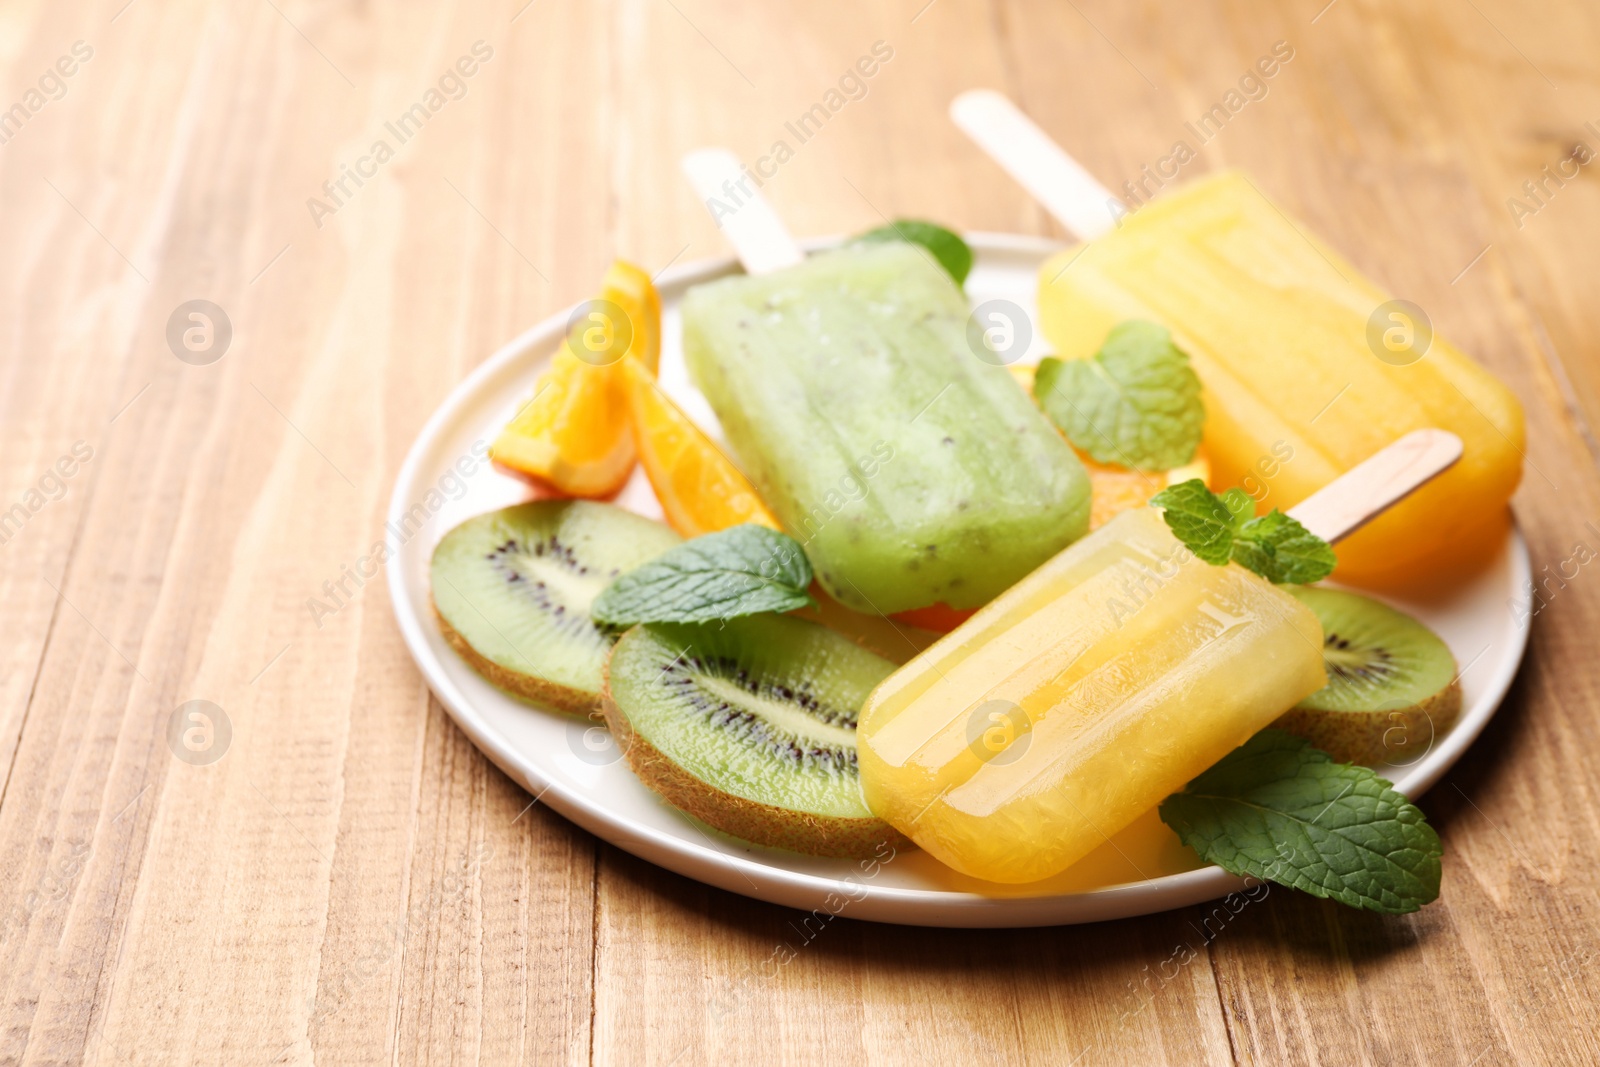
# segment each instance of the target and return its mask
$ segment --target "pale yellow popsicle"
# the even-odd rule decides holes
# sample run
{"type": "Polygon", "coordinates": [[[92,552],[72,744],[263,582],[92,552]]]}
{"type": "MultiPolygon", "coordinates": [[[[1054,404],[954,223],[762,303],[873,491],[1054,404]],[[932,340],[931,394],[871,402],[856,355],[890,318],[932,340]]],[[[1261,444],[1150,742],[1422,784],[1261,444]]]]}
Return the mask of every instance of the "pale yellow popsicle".
{"type": "Polygon", "coordinates": [[[1050,876],[1072,864],[1270,723],[1283,710],[1324,685],[1321,624],[1301,603],[1237,565],[1213,566],[1194,557],[1171,535],[1158,511],[1140,508],[1123,514],[1058,555],[884,682],[866,701],[857,734],[862,781],[870,807],[937,858],[964,873],[994,881],[1027,882],[1050,876]]]}

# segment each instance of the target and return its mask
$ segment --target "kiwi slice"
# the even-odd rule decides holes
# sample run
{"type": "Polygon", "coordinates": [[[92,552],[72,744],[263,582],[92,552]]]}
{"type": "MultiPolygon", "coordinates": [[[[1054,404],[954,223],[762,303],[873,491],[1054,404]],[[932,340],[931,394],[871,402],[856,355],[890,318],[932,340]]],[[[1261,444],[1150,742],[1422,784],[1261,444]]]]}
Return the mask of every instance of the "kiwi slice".
{"type": "Polygon", "coordinates": [[[435,612],[447,641],[481,674],[497,686],[527,700],[581,715],[594,710],[600,702],[605,658],[616,638],[592,622],[588,611],[594,599],[614,578],[664,553],[682,540],[670,528],[609,504],[580,501],[546,500],[514,506],[474,517],[449,531],[435,549],[431,563],[431,588],[435,612]]]}
{"type": "Polygon", "coordinates": [[[759,844],[817,855],[868,857],[885,841],[904,848],[906,839],[867,809],[860,787],[855,734],[859,709],[872,689],[896,668],[893,664],[819,624],[783,615],[756,615],[713,625],[639,625],[622,636],[609,659],[603,706],[608,725],[639,778],[678,809],[726,833],[759,844]]]}
{"type": "Polygon", "coordinates": [[[1324,663],[1330,684],[1303,700],[1274,724],[1303,737],[1341,761],[1379,766],[1403,767],[1417,761],[1455,722],[1462,706],[1455,658],[1442,639],[1413,617],[1366,597],[1333,589],[1306,587],[1286,589],[1319,616],[1324,632],[1324,663]]]}

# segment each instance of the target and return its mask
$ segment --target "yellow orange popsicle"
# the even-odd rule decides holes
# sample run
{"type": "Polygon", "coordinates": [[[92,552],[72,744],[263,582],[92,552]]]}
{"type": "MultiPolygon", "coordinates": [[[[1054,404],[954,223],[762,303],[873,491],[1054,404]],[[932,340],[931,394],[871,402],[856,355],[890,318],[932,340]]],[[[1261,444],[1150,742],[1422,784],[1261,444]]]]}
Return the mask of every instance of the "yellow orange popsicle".
{"type": "Polygon", "coordinates": [[[1500,543],[1508,501],[1522,474],[1523,414],[1515,396],[1468,357],[1437,335],[1414,307],[1403,307],[1277,208],[1242,174],[1228,171],[1163,194],[1095,240],[1054,257],[1041,270],[1038,297],[1042,330],[1064,358],[1092,356],[1114,324],[1135,317],[1167,325],[1202,379],[1207,415],[1203,447],[1212,459],[1215,486],[1244,485],[1264,509],[1291,507],[1390,441],[1421,426],[1450,430],[1465,442],[1464,458],[1451,470],[1339,545],[1339,579],[1379,585],[1421,574],[1451,558],[1500,543]]]}

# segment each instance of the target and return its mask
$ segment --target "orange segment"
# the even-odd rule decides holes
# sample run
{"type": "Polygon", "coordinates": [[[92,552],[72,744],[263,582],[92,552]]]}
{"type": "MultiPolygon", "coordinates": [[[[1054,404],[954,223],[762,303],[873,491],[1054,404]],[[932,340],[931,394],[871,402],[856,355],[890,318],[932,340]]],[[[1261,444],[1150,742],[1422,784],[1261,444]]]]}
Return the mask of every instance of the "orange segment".
{"type": "Polygon", "coordinates": [[[685,537],[694,537],[744,523],[756,523],[780,530],[779,524],[757,496],[750,482],[635,361],[625,360],[622,369],[639,458],[672,527],[685,537]]]}
{"type": "Polygon", "coordinates": [[[1189,464],[1164,472],[1147,472],[1101,464],[1080,453],[1079,457],[1089,474],[1092,495],[1090,529],[1096,529],[1120,512],[1143,506],[1158,492],[1167,487],[1191,479],[1198,478],[1209,485],[1211,471],[1209,460],[1202,449],[1198,449],[1189,464]]]}
{"type": "Polygon", "coordinates": [[[632,337],[627,354],[637,359],[654,374],[658,371],[661,340],[661,308],[659,295],[648,273],[636,265],[620,259],[613,262],[603,277],[600,299],[618,305],[626,315],[632,328],[632,337]]]}
{"type": "Polygon", "coordinates": [[[635,446],[629,423],[627,399],[620,366],[637,359],[655,372],[660,350],[660,300],[648,274],[639,267],[618,259],[606,271],[599,297],[556,354],[549,369],[541,376],[535,394],[491,445],[490,456],[497,465],[534,482],[536,486],[567,496],[602,498],[614,495],[627,481],[635,460],[635,446]],[[623,358],[606,364],[583,358],[585,351],[574,348],[574,337],[583,338],[598,328],[607,342],[624,328],[632,334],[623,358]],[[627,326],[612,321],[620,310],[627,326]]]}
{"type": "Polygon", "coordinates": [[[1037,364],[1014,364],[1007,365],[1008,370],[1026,392],[1032,397],[1033,385],[1037,369],[1037,364]]]}
{"type": "Polygon", "coordinates": [[[955,629],[973,615],[979,609],[954,609],[941,602],[928,607],[897,613],[892,616],[895,620],[917,628],[937,633],[947,633],[955,629]]]}
{"type": "Polygon", "coordinates": [[[524,406],[490,446],[490,458],[501,467],[534,480],[564,495],[593,498],[607,497],[620,490],[630,474],[635,458],[633,441],[628,429],[626,399],[613,367],[596,367],[580,359],[565,342],[540,380],[535,396],[524,406]]]}

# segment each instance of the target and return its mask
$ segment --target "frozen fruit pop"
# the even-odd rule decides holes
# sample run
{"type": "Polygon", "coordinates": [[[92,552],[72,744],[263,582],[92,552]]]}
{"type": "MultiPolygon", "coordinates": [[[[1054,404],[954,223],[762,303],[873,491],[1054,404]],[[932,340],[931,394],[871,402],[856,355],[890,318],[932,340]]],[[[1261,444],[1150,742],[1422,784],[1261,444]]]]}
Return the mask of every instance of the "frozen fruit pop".
{"type": "Polygon", "coordinates": [[[1466,450],[1456,467],[1338,547],[1340,579],[1376,585],[1425,572],[1446,560],[1501,543],[1508,500],[1520,480],[1524,442],[1523,414],[1513,395],[1467,356],[1438,336],[1414,308],[1400,305],[1276,206],[1243,174],[1228,171],[1164,192],[1132,214],[1061,151],[1002,95],[978,90],[958,97],[951,110],[955,120],[1078,236],[1089,241],[1048,261],[1041,270],[1037,300],[1041,330],[1064,359],[1091,356],[1118,321],[1147,318],[1167,326],[1201,378],[1207,415],[1204,443],[1219,485],[1245,485],[1265,507],[1290,508],[1389,441],[1417,427],[1439,427],[1459,435],[1466,450]]]}
{"type": "MultiPolygon", "coordinates": [[[[943,603],[958,609],[984,604],[1084,533],[1090,492],[1082,464],[1002,366],[978,359],[967,343],[968,301],[949,275],[924,251],[907,243],[853,245],[809,257],[760,257],[748,273],[694,287],[682,303],[684,354],[692,378],[715,410],[728,441],[760,494],[787,531],[802,541],[826,592],[857,611],[892,613],[943,603]],[[785,264],[762,274],[756,267],[785,264]]],[[[760,202],[746,202],[723,225],[745,257],[738,225],[760,202]]],[[[760,225],[770,237],[776,216],[760,225]]]]}
{"type": "MultiPolygon", "coordinates": [[[[1154,509],[1125,512],[1062,552],[880,684],[859,714],[858,747],[862,784],[871,809],[941,861],[971,876],[1002,882],[1030,882],[1055,874],[1080,859],[1324,684],[1321,624],[1303,604],[1240,565],[1209,565],[1180,544],[1154,509]]],[[[1295,510],[1292,517],[1331,542],[1457,459],[1462,444],[1451,434],[1427,429],[1412,434],[1355,468],[1295,510]]]]}

